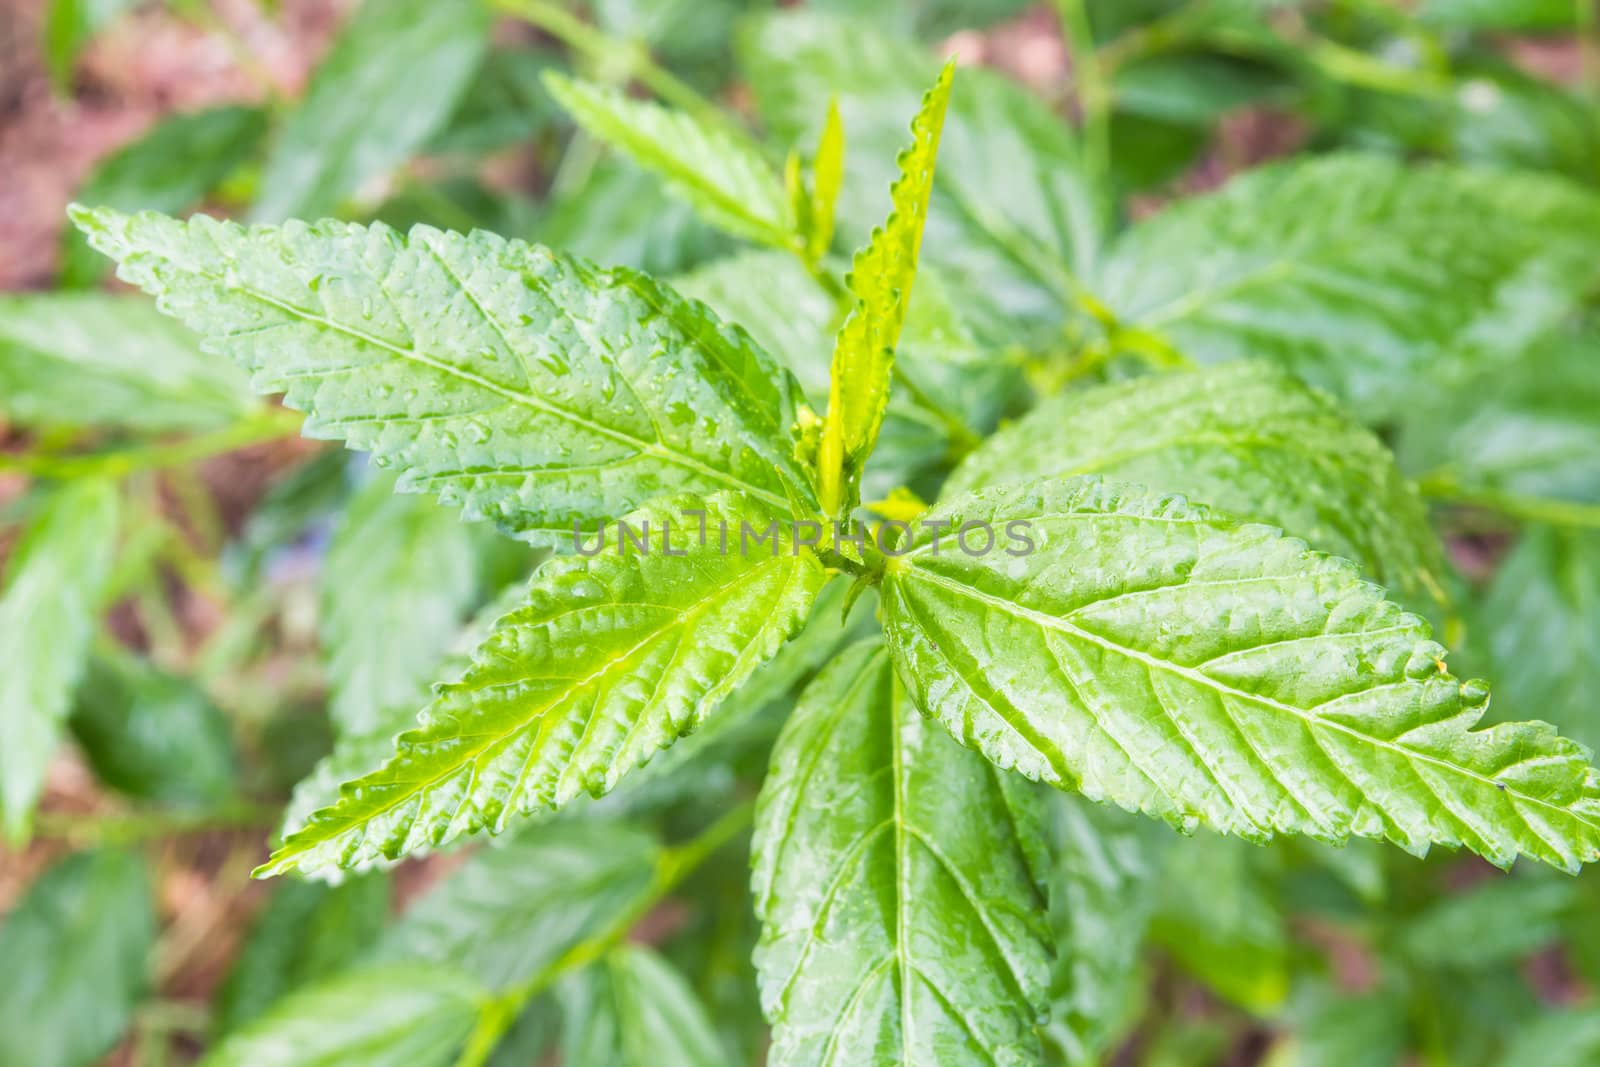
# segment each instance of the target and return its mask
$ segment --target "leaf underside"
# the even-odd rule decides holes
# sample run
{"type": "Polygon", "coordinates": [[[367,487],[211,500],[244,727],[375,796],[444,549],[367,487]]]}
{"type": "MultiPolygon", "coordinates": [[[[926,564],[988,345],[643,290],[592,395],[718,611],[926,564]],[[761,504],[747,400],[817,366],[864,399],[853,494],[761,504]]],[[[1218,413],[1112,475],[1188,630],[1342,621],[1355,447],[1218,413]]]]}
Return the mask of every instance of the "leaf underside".
{"type": "Polygon", "coordinates": [[[1544,723],[1513,723],[1473,731],[1487,704],[1487,686],[1450,677],[1425,622],[1389,602],[1347,562],[1313,552],[1269,527],[1234,524],[1176,498],[1159,499],[1096,478],[991,489],[959,498],[929,513],[931,522],[1030,522],[1033,554],[969,557],[946,542],[937,557],[925,537],[893,562],[883,585],[885,623],[894,656],[921,709],[1001,766],[1189,828],[1202,824],[1257,840],[1294,832],[1337,843],[1353,835],[1387,838],[1417,854],[1432,844],[1462,845],[1504,867],[1521,852],[1570,871],[1600,854],[1600,777],[1588,764],[1588,752],[1544,723]]]}

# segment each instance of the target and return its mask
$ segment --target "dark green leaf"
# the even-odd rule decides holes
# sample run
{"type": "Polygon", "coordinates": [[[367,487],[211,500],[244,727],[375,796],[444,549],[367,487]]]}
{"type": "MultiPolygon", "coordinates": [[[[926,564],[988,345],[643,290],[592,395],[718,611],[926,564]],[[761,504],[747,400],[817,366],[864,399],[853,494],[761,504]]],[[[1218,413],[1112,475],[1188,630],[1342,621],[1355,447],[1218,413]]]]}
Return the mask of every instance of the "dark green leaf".
{"type": "Polygon", "coordinates": [[[734,1061],[719,1040],[706,1011],[684,978],[656,953],[641,946],[624,946],[612,951],[600,963],[564,982],[559,990],[563,1013],[562,1063],[606,1065],[610,1067],[731,1067],[734,1061]]]}

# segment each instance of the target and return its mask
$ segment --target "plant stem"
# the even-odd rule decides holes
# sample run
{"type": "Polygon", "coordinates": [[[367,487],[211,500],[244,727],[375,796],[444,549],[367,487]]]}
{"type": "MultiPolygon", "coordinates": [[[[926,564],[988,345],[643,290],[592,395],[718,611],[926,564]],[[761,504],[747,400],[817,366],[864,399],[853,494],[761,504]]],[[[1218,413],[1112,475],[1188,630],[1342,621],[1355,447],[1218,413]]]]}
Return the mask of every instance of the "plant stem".
{"type": "Polygon", "coordinates": [[[700,93],[654,61],[642,44],[619,41],[585,22],[552,0],[486,0],[494,9],[529,23],[598,65],[619,66],[664,102],[718,124],[727,122],[720,110],[700,93]]]}
{"type": "Polygon", "coordinates": [[[1535,496],[1489,488],[1463,486],[1449,473],[1437,472],[1419,479],[1418,489],[1425,497],[1439,502],[1484,508],[1514,519],[1572,527],[1600,529],[1600,505],[1535,496]]]}
{"type": "Polygon", "coordinates": [[[655,875],[650,884],[599,933],[573,946],[538,974],[490,1000],[455,1067],[482,1067],[497,1043],[528,1002],[549,988],[559,978],[606,956],[646,914],[674,890],[685,878],[751,824],[754,814],[754,801],[745,801],[730,809],[690,840],[662,851],[658,858],[655,875]]]}
{"type": "Polygon", "coordinates": [[[1109,206],[1110,142],[1110,116],[1112,97],[1105,69],[1096,49],[1092,29],[1084,0],[1056,0],[1056,8],[1072,63],[1072,72],[1083,123],[1086,165],[1102,198],[1101,210],[1109,206]]]}
{"type": "Polygon", "coordinates": [[[250,445],[297,435],[303,422],[300,413],[272,406],[223,428],[175,441],[161,442],[117,450],[79,455],[28,453],[0,455],[0,471],[12,471],[48,479],[103,478],[120,478],[136,472],[183,465],[250,445]]]}
{"type": "Polygon", "coordinates": [[[177,835],[222,830],[269,827],[281,812],[277,806],[239,802],[210,810],[184,811],[144,811],[105,815],[83,815],[59,812],[39,812],[35,819],[35,836],[66,841],[78,845],[132,844],[140,841],[177,835]]]}

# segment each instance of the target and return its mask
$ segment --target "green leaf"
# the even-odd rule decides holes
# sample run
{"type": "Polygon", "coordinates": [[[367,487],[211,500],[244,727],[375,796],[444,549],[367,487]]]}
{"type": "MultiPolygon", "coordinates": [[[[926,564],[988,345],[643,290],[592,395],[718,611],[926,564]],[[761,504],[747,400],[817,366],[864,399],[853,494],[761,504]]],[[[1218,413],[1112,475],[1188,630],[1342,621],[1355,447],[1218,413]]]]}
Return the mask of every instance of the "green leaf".
{"type": "Polygon", "coordinates": [[[706,1010],[684,977],[656,953],[642,946],[627,945],[611,951],[602,962],[566,980],[558,990],[563,1011],[562,1063],[605,1065],[609,1067],[732,1067],[733,1059],[720,1042],[706,1010]]]}
{"type": "Polygon", "coordinates": [[[1263,363],[1240,363],[1188,373],[1149,377],[1060,394],[984,442],[953,475],[944,490],[947,495],[1036,478],[1091,474],[1142,484],[1157,492],[1179,492],[1236,516],[1277,525],[1321,550],[1355,560],[1384,583],[1411,596],[1436,595],[1447,569],[1423,504],[1385,446],[1323,394],[1305,387],[1286,371],[1263,363]]]}
{"type": "Polygon", "coordinates": [[[333,214],[343,200],[404,163],[446,123],[476,74],[486,49],[491,15],[488,6],[471,0],[366,0],[347,24],[317,69],[305,96],[287,118],[271,150],[260,181],[261,192],[250,215],[256,220],[269,222],[333,214]]]}
{"type": "Polygon", "coordinates": [[[42,44],[53,86],[57,92],[64,93],[70,88],[74,66],[80,52],[93,37],[133,5],[134,0],[49,0],[44,19],[42,44]]]}
{"type": "Polygon", "coordinates": [[[1585,1064],[1600,1061],[1600,1011],[1592,1007],[1558,1009],[1537,1018],[1516,1033],[1497,1063],[1504,1067],[1521,1067],[1528,1064],[1585,1064]]]}
{"type": "Polygon", "coordinates": [[[441,688],[417,728],[398,738],[396,755],[385,767],[345,786],[337,803],[311,816],[305,829],[289,836],[261,873],[359,866],[443,843],[465,832],[502,830],[518,816],[561,807],[581,793],[604,794],[628,772],[694,729],[799,627],[826,578],[821,564],[780,531],[765,541],[741,546],[745,530],[779,530],[778,520],[746,499],[723,494],[709,499],[681,498],[630,515],[623,521],[649,538],[649,554],[630,548],[617,532],[595,558],[561,557],[541,566],[521,607],[501,619],[461,681],[441,688]],[[700,544],[697,511],[704,511],[708,543],[700,544]],[[718,529],[728,529],[728,549],[719,552],[718,529]]]}
{"type": "Polygon", "coordinates": [[[654,889],[662,851],[654,836],[627,824],[598,819],[571,819],[531,828],[501,847],[482,849],[414,906],[388,934],[379,950],[380,958],[450,965],[472,975],[493,990],[500,991],[552,976],[573,950],[606,931],[654,889]]]}
{"type": "Polygon", "coordinates": [[[449,1066],[475,1026],[486,992],[469,978],[435,966],[389,966],[352,971],[290,995],[262,1017],[221,1043],[202,1061],[203,1067],[443,1067],[449,1066]]]}
{"type": "Polygon", "coordinates": [[[1336,156],[1286,163],[1245,174],[1217,193],[1179,204],[1138,225],[1119,241],[1092,288],[1124,325],[1155,333],[1189,357],[1208,363],[1244,358],[1269,359],[1349,400],[1371,422],[1403,414],[1434,380],[1475,359],[1512,357],[1576,307],[1594,278],[1588,251],[1600,229],[1600,198],[1553,178],[1442,167],[1412,167],[1382,157],[1336,156]]]}
{"type": "Polygon", "coordinates": [[[755,143],[726,124],[714,124],[693,114],[630,98],[619,91],[548,72],[544,82],[553,96],[589,134],[620,149],[640,166],[660,176],[677,195],[696,209],[708,223],[746,240],[782,248],[792,247],[798,239],[788,215],[782,181],[755,143]]]}
{"type": "Polygon", "coordinates": [[[1146,974],[1141,962],[1144,939],[1156,898],[1159,853],[1147,832],[1148,824],[1115,809],[1088,804],[1080,798],[1057,795],[1049,807],[1057,857],[1049,880],[1050,914],[1058,956],[1052,979],[1052,993],[1046,1037],[1070,1067],[1089,1067],[1102,1063],[1114,1042],[1137,1018],[1146,974]]]}
{"type": "Polygon", "coordinates": [[[543,85],[542,73],[558,61],[554,52],[507,46],[489,51],[475,77],[461,97],[452,116],[425,147],[428,153],[479,156],[533,142],[558,114],[543,85]]]}
{"type": "Polygon", "coordinates": [[[1572,29],[1580,16],[1578,7],[1567,0],[1424,0],[1417,15],[1424,23],[1447,29],[1522,31],[1526,32],[1563,31],[1572,29]]]}
{"type": "Polygon", "coordinates": [[[830,100],[817,150],[812,160],[812,181],[809,193],[809,230],[806,235],[806,254],[808,261],[815,263],[828,253],[832,245],[836,221],[837,202],[843,187],[846,138],[836,100],[830,100]]]}
{"type": "Polygon", "coordinates": [[[1600,690],[1600,532],[1530,525],[1498,571],[1474,614],[1496,681],[1499,703],[1514,716],[1538,714],[1589,746],[1600,745],[1600,711],[1592,695],[1600,690]]]}
{"type": "Polygon", "coordinates": [[[122,1035],[146,986],[146,958],[155,938],[154,903],[144,861],[133,855],[109,851],[70,855],[38,879],[0,927],[0,957],[10,964],[0,978],[0,1062],[37,1067],[87,1067],[100,1061],[122,1035]]]}
{"type": "MultiPolygon", "coordinates": [[[[199,202],[255,151],[267,129],[266,115],[261,109],[231,106],[172,116],[161,120],[146,133],[101,161],[77,190],[78,201],[126,211],[151,210],[177,214],[199,202]]],[[[69,230],[63,246],[60,284],[64,287],[88,287],[99,283],[110,266],[89,248],[76,230],[69,230]]]]}
{"type": "Polygon", "coordinates": [[[286,880],[278,884],[255,922],[216,996],[216,1031],[227,1035],[262,1015],[289,992],[340,973],[368,952],[377,940],[388,916],[391,884],[382,876],[354,878],[338,886],[286,880]]]}
{"type": "Polygon", "coordinates": [[[251,371],[258,391],[286,391],[286,404],[309,412],[307,435],[339,438],[402,470],[402,490],[435,490],[444,501],[528,537],[567,535],[674,492],[712,492],[733,487],[787,512],[791,497],[807,502],[812,492],[788,441],[799,390],[740,329],[722,324],[708,309],[631,270],[604,270],[543,248],[478,232],[464,236],[417,226],[406,238],[389,229],[331,222],[248,229],[198,216],[188,221],[78,209],[75,217],[97,247],[123,262],[119,274],[158,296],[162,306],[251,371]]]}
{"type": "MultiPolygon", "coordinates": [[[[924,262],[942,269],[965,301],[963,311],[983,311],[986,330],[1013,344],[1037,329],[1051,334],[1063,315],[1074,277],[1084,277],[1098,257],[1104,226],[1070,126],[1025,89],[994,72],[971,66],[961,72],[961,89],[952,97],[941,140],[939,169],[926,227],[924,262]]],[[[881,190],[896,177],[895,156],[905,139],[901,116],[915,113],[926,89],[939,76],[940,60],[913,42],[892,37],[867,21],[787,10],[751,23],[739,41],[742,64],[766,123],[784,144],[804,147],[816,143],[825,116],[817,102],[836,97],[851,148],[838,212],[841,230],[848,239],[859,242],[882,220],[881,190]]]]}
{"type": "Polygon", "coordinates": [[[85,665],[104,590],[110,574],[117,530],[118,496],[112,483],[81,481],[65,485],[50,496],[11,552],[0,602],[0,772],[0,818],[6,839],[15,844],[28,839],[32,815],[76,684],[85,665]]]}
{"type": "Polygon", "coordinates": [[[1600,400],[1600,362],[1595,359],[1600,334],[1587,328],[1573,333],[1562,332],[1536,345],[1523,359],[1483,368],[1429,397],[1408,417],[1397,447],[1401,458],[1427,481],[1443,476],[1452,486],[1600,504],[1600,400]]]}
{"type": "MultiPolygon", "coordinates": [[[[1587,765],[1587,752],[1543,723],[1513,723],[1473,731],[1488,701],[1487,685],[1451,678],[1425,622],[1388,602],[1344,560],[1319,555],[1268,527],[1235,524],[1189,504],[1089,478],[997,488],[961,497],[930,512],[920,533],[891,560],[883,584],[885,627],[898,665],[921,709],[1001,766],[1189,829],[1202,824],[1257,840],[1294,832],[1335,843],[1353,835],[1387,838],[1418,854],[1432,843],[1464,846],[1503,866],[1522,853],[1571,871],[1600,854],[1600,774],[1587,765]],[[948,531],[987,522],[997,535],[989,554],[961,552],[948,531]],[[950,522],[936,557],[930,523],[950,522]]],[[[967,543],[983,548],[981,529],[967,543]]]]}
{"type": "Polygon", "coordinates": [[[1282,1004],[1290,985],[1289,937],[1280,906],[1258,870],[1259,851],[1237,840],[1203,835],[1167,849],[1157,877],[1158,898],[1150,926],[1151,940],[1167,952],[1185,970],[1222,997],[1252,1012],[1266,1012],[1282,1004]]]}
{"type": "Polygon", "coordinates": [[[620,156],[602,157],[577,187],[553,192],[534,231],[541,242],[597,262],[630,267],[657,275],[672,274],[710,258],[732,242],[702,222],[693,209],[666,191],[659,180],[620,156]]]}
{"type": "Polygon", "coordinates": [[[329,659],[330,713],[341,734],[364,734],[380,728],[385,711],[400,705],[422,706],[438,660],[449,647],[477,590],[473,531],[449,511],[422,497],[396,495],[392,478],[373,478],[351,501],[334,532],[324,565],[321,592],[321,631],[329,659]]]}
{"type": "Polygon", "coordinates": [[[1263,1067],[1389,1067],[1404,1062],[1407,1045],[1406,1002],[1396,991],[1386,990],[1351,997],[1319,988],[1313,997],[1297,998],[1292,1018],[1294,1031],[1271,1051],[1263,1067]]]}
{"type": "Polygon", "coordinates": [[[0,295],[0,414],[25,426],[72,428],[106,426],[146,431],[197,430],[221,425],[245,413],[252,405],[246,378],[226,362],[204,357],[190,334],[155,311],[145,301],[101,293],[40,293],[0,295]]]}
{"type": "Polygon", "coordinates": [[[753,849],[754,891],[764,933],[756,958],[765,1010],[775,1029],[770,1064],[1037,1063],[1043,1056],[1034,1025],[1047,999],[1050,949],[1041,888],[1043,825],[1029,784],[987,765],[923,722],[910,705],[880,642],[871,639],[849,647],[807,687],[774,752],[772,768],[760,796],[753,849]]]}
{"type": "Polygon", "coordinates": [[[223,804],[237,794],[239,769],[230,726],[220,709],[191,681],[162,671],[129,655],[102,655],[91,661],[74,699],[69,725],[74,738],[101,783],[135,798],[194,807],[223,804]]]}
{"type": "Polygon", "coordinates": [[[1396,939],[1398,948],[1416,963],[1427,966],[1468,970],[1506,969],[1562,938],[1561,922],[1566,912],[1579,903],[1579,883],[1567,878],[1523,876],[1521,872],[1514,876],[1499,877],[1444,898],[1410,919],[1396,939]]]}
{"type": "Polygon", "coordinates": [[[895,352],[909,304],[932,186],[940,137],[955,67],[947,63],[912,121],[912,144],[899,157],[900,175],[891,189],[891,214],[855,258],[846,282],[854,302],[837,336],[832,359],[828,408],[818,458],[819,494],[826,515],[849,513],[859,501],[860,474],[875,445],[888,403],[895,352]]]}

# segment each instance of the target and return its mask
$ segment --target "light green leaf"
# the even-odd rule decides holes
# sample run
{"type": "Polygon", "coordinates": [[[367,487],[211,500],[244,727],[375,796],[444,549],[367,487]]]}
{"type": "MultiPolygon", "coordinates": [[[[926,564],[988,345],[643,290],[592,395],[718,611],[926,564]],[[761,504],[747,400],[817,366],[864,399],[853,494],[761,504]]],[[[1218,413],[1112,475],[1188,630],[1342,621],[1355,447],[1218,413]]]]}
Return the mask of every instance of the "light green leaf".
{"type": "Polygon", "coordinates": [[[133,5],[134,0],[50,0],[43,16],[42,44],[53,86],[59,92],[65,93],[70,87],[75,64],[81,51],[93,37],[133,5]]]}
{"type": "Polygon", "coordinates": [[[697,726],[800,626],[826,577],[811,552],[801,550],[773,516],[744,498],[724,494],[709,499],[679,498],[630,515],[623,521],[649,538],[649,553],[625,546],[616,530],[595,558],[558,557],[540,567],[520,608],[501,619],[461,681],[441,688],[416,728],[397,739],[397,754],[385,767],[345,786],[337,803],[311,816],[305,828],[289,836],[261,873],[357,867],[445,842],[463,833],[504,830],[517,816],[561,807],[581,793],[604,794],[628,772],[697,726]],[[745,541],[745,531],[767,531],[775,534],[762,542],[745,541]],[[727,529],[728,548],[719,551],[719,529],[727,529]]]}
{"type": "Polygon", "coordinates": [[[342,972],[371,949],[389,916],[390,882],[383,876],[353,878],[341,885],[332,887],[310,882],[284,880],[277,884],[263,911],[258,915],[215,998],[217,1033],[228,1034],[260,1016],[291,991],[342,972]]]}
{"type": "Polygon", "coordinates": [[[1600,774],[1588,766],[1586,751],[1542,723],[1514,723],[1473,731],[1488,701],[1487,685],[1451,678],[1426,623],[1389,602],[1347,562],[1315,553],[1270,527],[1235,524],[1184,502],[1086,478],[983,490],[935,508],[883,581],[885,626],[898,665],[921,709],[1001,766],[1189,829],[1202,824],[1257,840],[1292,831],[1335,843],[1353,835],[1387,838],[1418,854],[1431,844],[1462,845],[1503,866],[1522,853],[1571,871],[1600,854],[1600,774]],[[967,537],[977,556],[959,550],[949,531],[973,523],[990,523],[996,546],[986,555],[981,527],[967,537]],[[930,523],[949,522],[937,557],[930,523]]]}
{"type": "Polygon", "coordinates": [[[1504,1067],[1522,1067],[1529,1064],[1586,1064],[1600,1061],[1600,1010],[1591,1007],[1556,1010],[1540,1016],[1517,1032],[1497,1063],[1504,1067]]]}
{"type": "Polygon", "coordinates": [[[340,733],[361,734],[375,732],[389,708],[403,705],[422,706],[438,660],[449,647],[477,590],[473,531],[448,510],[425,498],[397,495],[391,478],[373,478],[351,501],[333,535],[324,565],[320,600],[322,637],[329,656],[330,714],[340,733]]]}
{"type": "Polygon", "coordinates": [[[260,180],[260,191],[251,218],[268,222],[330,215],[346,199],[405,162],[446,123],[479,67],[487,44],[491,14],[487,5],[470,0],[365,0],[317,69],[305,97],[289,115],[276,140],[260,180]]]}
{"type": "Polygon", "coordinates": [[[1149,377],[1060,394],[984,442],[952,476],[944,491],[947,496],[979,488],[1039,478],[1091,474],[1142,484],[1157,492],[1179,492],[1236,516],[1277,525],[1321,550],[1355,560],[1384,583],[1410,596],[1436,595],[1446,568],[1423,504],[1385,446],[1323,394],[1305,387],[1286,371],[1264,363],[1239,363],[1188,373],[1149,377]]]}
{"type": "MultiPolygon", "coordinates": [[[[125,211],[154,210],[175,214],[193,206],[248,158],[260,142],[267,128],[265,112],[255,108],[222,107],[164,118],[142,136],[119,149],[97,165],[76,192],[79,201],[125,211]]],[[[60,282],[63,287],[89,287],[100,281],[110,268],[106,260],[93,252],[75,229],[69,229],[63,246],[60,282]]]]}
{"type": "Polygon", "coordinates": [[[1600,230],[1600,199],[1576,186],[1542,176],[1474,171],[1444,166],[1412,167],[1384,157],[1334,156],[1280,164],[1244,175],[1214,194],[1182,203],[1140,224],[1121,239],[1092,288],[1124,325],[1155,333],[1189,357],[1208,363],[1244,358],[1270,359],[1349,400],[1371,422],[1403,414],[1434,380],[1475,359],[1512,357],[1576,307],[1594,278],[1590,249],[1600,230]]]}
{"type": "Polygon", "coordinates": [[[194,807],[224,804],[238,793],[239,769],[230,726],[222,711],[190,680],[164,672],[130,655],[106,655],[94,658],[77,689],[69,723],[73,737],[100,783],[139,799],[194,807]]]}
{"type": "Polygon", "coordinates": [[[732,1067],[733,1059],[720,1042],[706,1010],[685,978],[660,956],[646,947],[627,945],[610,952],[602,962],[566,980],[558,990],[563,1011],[562,1063],[605,1065],[609,1067],[732,1067]]]}
{"type": "Polygon", "coordinates": [[[402,470],[402,490],[433,490],[445,501],[531,538],[565,536],[673,492],[735,488],[787,512],[790,499],[809,500],[809,479],[793,458],[789,435],[799,390],[740,329],[722,324],[708,309],[631,270],[604,270],[543,248],[478,232],[464,236],[417,226],[406,238],[389,229],[331,222],[246,229],[200,216],[187,221],[77,209],[75,217],[97,247],[123,262],[120,274],[158,296],[162,306],[251,371],[258,391],[285,391],[288,405],[309,412],[307,435],[339,438],[402,470]]]}
{"type": "Polygon", "coordinates": [[[753,854],[755,903],[764,931],[756,957],[764,1009],[774,1026],[772,1067],[837,1064],[966,1063],[1035,1064],[1043,1058],[1035,1023],[1047,999],[1050,950],[1042,889],[1044,828],[1029,784],[987,765],[926,724],[910,705],[880,642],[869,639],[845,650],[808,687],[780,739],[759,801],[753,854]]]}
{"type": "MultiPolygon", "coordinates": [[[[960,91],[953,95],[940,143],[940,162],[923,245],[925,263],[941,268],[964,299],[963,310],[981,315],[986,333],[1014,344],[1035,330],[1052,333],[1065,312],[1074,277],[1085,277],[1098,257],[1104,233],[1094,193],[1069,124],[1022,87],[992,71],[971,67],[962,70],[960,91]]],[[[881,190],[896,177],[895,155],[904,142],[903,116],[915,113],[927,87],[938,77],[940,62],[932,52],[887,34],[868,21],[787,10],[752,22],[739,42],[742,63],[764,119],[783,144],[803,148],[816,143],[825,116],[817,102],[836,97],[851,148],[838,213],[844,237],[859,242],[882,220],[881,190]]]]}
{"type": "Polygon", "coordinates": [[[0,958],[12,963],[0,977],[0,1062],[35,1067],[90,1067],[111,1049],[130,1022],[135,1005],[147,985],[146,958],[155,938],[154,903],[145,864],[137,855],[109,852],[70,855],[39,878],[0,926],[0,958]]]}
{"type": "Polygon", "coordinates": [[[1499,30],[1530,32],[1571,30],[1580,16],[1580,8],[1567,0],[1424,0],[1417,15],[1424,23],[1448,29],[1499,30]]]}
{"type": "Polygon", "coordinates": [[[812,180],[809,199],[809,231],[806,235],[806,255],[809,261],[815,263],[828,253],[831,248],[836,224],[837,202],[843,187],[846,136],[836,100],[830,100],[817,150],[812,160],[812,180]]]}
{"type": "Polygon", "coordinates": [[[1058,956],[1052,980],[1052,993],[1046,1037],[1069,1067],[1091,1067],[1101,1063],[1117,1038],[1137,1019],[1147,974],[1141,964],[1145,935],[1156,899],[1160,854],[1146,822],[1112,808],[1092,805],[1079,798],[1055,794],[1049,806],[1056,858],[1049,881],[1050,914],[1058,956]]]}
{"type": "Polygon", "coordinates": [[[292,994],[264,1015],[220,1044],[202,1061],[203,1067],[448,1067],[473,1029],[487,993],[473,980],[435,965],[376,967],[350,972],[292,994]]]}
{"type": "Polygon", "coordinates": [[[1600,745],[1600,710],[1593,695],[1600,690],[1600,532],[1530,526],[1498,570],[1474,617],[1496,679],[1499,706],[1514,717],[1538,714],[1589,746],[1600,745]]]}
{"type": "Polygon", "coordinates": [[[25,426],[76,428],[106,426],[148,431],[196,430],[220,425],[246,412],[252,405],[246,378],[225,361],[205,357],[189,333],[151,308],[145,301],[101,293],[40,293],[0,295],[0,414],[25,426]]]}
{"type": "Polygon", "coordinates": [[[11,553],[0,598],[0,815],[5,837],[15,844],[29,837],[32,815],[76,684],[85,666],[103,592],[110,574],[117,530],[118,496],[113,484],[81,480],[56,490],[30,524],[11,553]]]}
{"type": "Polygon", "coordinates": [[[854,260],[846,283],[854,302],[838,334],[832,358],[829,399],[818,459],[819,493],[825,514],[834,515],[850,512],[858,502],[861,471],[876,442],[889,400],[895,351],[910,302],[945,112],[949,101],[954,64],[946,65],[912,121],[912,144],[899,157],[900,175],[891,189],[892,213],[854,260]]]}
{"type": "Polygon", "coordinates": [[[418,902],[387,935],[379,951],[380,958],[446,964],[471,974],[491,989],[500,991],[552,975],[570,951],[607,930],[654,889],[662,851],[654,836],[624,823],[595,819],[573,819],[531,828],[501,847],[484,848],[418,902]]]}
{"type": "Polygon", "coordinates": [[[545,74],[545,85],[556,99],[589,134],[624,151],[636,164],[662,177],[676,194],[696,209],[707,222],[743,239],[787,249],[800,240],[788,215],[782,180],[754,142],[727,125],[714,124],[695,115],[627,97],[618,90],[574,80],[552,72],[545,74]]]}

